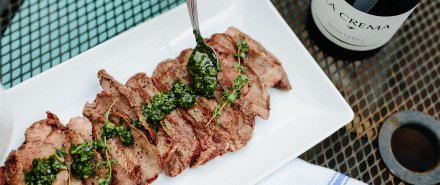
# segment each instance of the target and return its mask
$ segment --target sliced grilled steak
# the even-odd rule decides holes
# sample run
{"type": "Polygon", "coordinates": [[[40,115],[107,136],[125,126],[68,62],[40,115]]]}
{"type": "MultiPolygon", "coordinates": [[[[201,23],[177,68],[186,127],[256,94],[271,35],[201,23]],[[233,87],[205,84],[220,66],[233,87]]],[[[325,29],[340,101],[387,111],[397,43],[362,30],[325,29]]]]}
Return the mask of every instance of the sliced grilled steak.
{"type": "MultiPolygon", "coordinates": [[[[56,153],[56,149],[61,149],[67,152],[67,147],[69,143],[69,140],[64,132],[64,127],[60,122],[56,115],[55,115],[47,111],[47,119],[42,120],[34,123],[25,131],[25,141],[17,150],[13,150],[9,155],[5,163],[6,171],[6,178],[7,184],[14,185],[21,185],[25,184],[25,179],[24,174],[32,169],[32,160],[38,158],[48,158],[56,153]]],[[[57,175],[53,184],[59,185],[68,183],[69,175],[67,170],[61,170],[57,175]]]]}
{"type": "Polygon", "coordinates": [[[248,55],[245,59],[245,65],[252,69],[256,74],[260,78],[264,88],[275,86],[275,87],[280,89],[287,90],[291,89],[291,86],[286,74],[280,62],[277,58],[264,48],[263,48],[261,44],[239,30],[231,26],[225,33],[226,34],[232,36],[236,42],[240,41],[243,38],[245,38],[249,48],[248,55]]]}
{"type": "MultiPolygon", "coordinates": [[[[165,173],[170,176],[176,176],[182,172],[185,168],[189,166],[192,161],[197,158],[200,153],[200,144],[196,137],[191,125],[184,119],[181,116],[177,110],[173,110],[170,114],[166,115],[164,120],[162,124],[164,125],[163,129],[172,139],[174,143],[175,147],[175,151],[171,154],[166,162],[164,170],[165,173]]],[[[152,97],[159,92],[153,84],[150,78],[147,77],[145,73],[140,73],[135,75],[128,80],[126,85],[139,92],[139,94],[143,94],[144,102],[148,103],[151,102],[152,97]]]]}
{"type": "MultiPolygon", "coordinates": [[[[134,144],[128,147],[124,146],[119,138],[109,139],[107,141],[107,146],[109,149],[109,158],[117,160],[117,163],[113,165],[113,173],[112,184],[147,184],[156,179],[162,168],[161,165],[161,159],[156,147],[150,143],[148,141],[144,134],[129,124],[130,118],[126,113],[120,112],[120,106],[115,104],[110,113],[110,120],[116,124],[124,124],[124,126],[131,128],[131,133],[134,139],[134,144]]],[[[92,135],[94,139],[101,139],[102,127],[105,119],[104,114],[115,100],[120,101],[117,97],[113,97],[111,93],[107,91],[103,91],[98,94],[94,102],[86,104],[83,111],[84,116],[88,118],[93,124],[93,130],[92,135]]]]}
{"type": "MultiPolygon", "coordinates": [[[[201,144],[202,150],[200,155],[195,162],[191,164],[191,167],[196,167],[203,164],[219,155],[221,155],[228,151],[234,151],[244,146],[249,140],[252,134],[253,116],[250,120],[242,113],[228,106],[224,109],[222,114],[217,120],[219,124],[211,123],[208,127],[206,124],[212,116],[214,110],[218,103],[216,100],[209,100],[203,97],[199,97],[194,107],[188,110],[180,108],[179,110],[183,117],[192,125],[201,144]]],[[[183,51],[177,59],[173,60],[167,60],[159,64],[153,74],[152,81],[157,88],[162,91],[167,91],[171,89],[172,83],[176,80],[180,80],[185,84],[189,84],[190,80],[189,75],[186,70],[186,66],[189,56],[193,50],[188,49],[183,51]]],[[[220,97],[221,91],[219,90],[215,92],[218,101],[220,97]]]]}
{"type": "MultiPolygon", "coordinates": [[[[236,66],[237,62],[236,58],[234,56],[237,51],[236,43],[231,36],[224,34],[213,34],[210,38],[206,40],[207,44],[211,46],[215,51],[222,70],[218,75],[219,85],[222,87],[223,91],[228,91],[233,85],[234,80],[238,74],[238,70],[236,66]]],[[[242,97],[234,102],[237,107],[237,109],[242,111],[248,115],[257,115],[265,119],[269,118],[269,113],[270,107],[269,100],[270,102],[269,96],[265,88],[263,88],[262,84],[259,78],[250,67],[245,66],[246,74],[249,80],[249,84],[242,89],[242,97]]]]}
{"type": "MultiPolygon", "coordinates": [[[[234,107],[225,106],[220,117],[217,118],[215,122],[209,124],[209,130],[218,130],[219,132],[214,135],[214,142],[223,141],[222,137],[227,139],[226,147],[227,151],[233,152],[245,146],[252,136],[253,130],[253,126],[255,121],[254,114],[245,114],[234,107]]],[[[199,97],[194,108],[184,112],[190,114],[183,114],[186,119],[194,120],[196,117],[198,128],[201,129],[207,129],[206,124],[211,118],[215,108],[220,100],[223,89],[220,83],[219,86],[215,92],[215,100],[209,100],[203,97],[199,97]],[[199,114],[203,112],[203,116],[199,114]]],[[[178,78],[186,83],[190,83],[189,75],[186,70],[186,66],[192,50],[183,50],[177,60],[179,64],[176,64],[174,69],[174,78],[178,78]]],[[[204,164],[203,160],[199,160],[198,163],[193,164],[193,166],[204,164]]],[[[221,67],[222,72],[228,73],[229,69],[221,67]]],[[[218,75],[218,80],[223,82],[222,75],[218,75]]],[[[156,69],[157,71],[159,68],[160,63],[156,69]]],[[[220,152],[219,155],[221,155],[225,152],[220,152]]],[[[264,94],[260,97],[264,99],[264,94]]],[[[157,80],[152,82],[157,82],[157,80]]]]}
{"type": "Polygon", "coordinates": [[[66,131],[67,136],[70,138],[71,144],[81,144],[86,142],[93,141],[92,134],[92,126],[91,122],[87,119],[82,117],[75,117],[70,119],[70,120],[66,126],[67,130],[66,131]]]}
{"type": "Polygon", "coordinates": [[[148,125],[144,120],[142,112],[140,110],[140,106],[136,106],[143,101],[141,96],[134,90],[128,87],[123,85],[117,81],[104,70],[101,70],[97,73],[100,80],[100,83],[103,89],[111,93],[113,97],[119,99],[114,106],[116,110],[127,115],[130,119],[130,123],[136,120],[141,121],[144,125],[145,131],[147,132],[146,136],[152,139],[156,145],[163,162],[165,162],[170,154],[174,151],[173,145],[174,145],[173,141],[167,133],[161,128],[158,130],[157,134],[153,131],[152,131],[148,125]]]}
{"type": "MultiPolygon", "coordinates": [[[[75,117],[70,120],[66,126],[66,133],[70,140],[71,144],[82,144],[86,142],[90,142],[93,141],[92,134],[92,128],[93,130],[92,124],[87,118],[79,117],[75,117]]],[[[74,178],[71,174],[70,183],[72,185],[98,185],[99,176],[101,176],[105,174],[105,169],[96,169],[98,174],[102,174],[94,177],[90,177],[85,180],[78,179],[74,178]]],[[[102,161],[101,155],[97,152],[95,152],[93,160],[94,163],[97,164],[102,161]]],[[[71,164],[73,159],[72,160],[70,155],[66,160],[67,162],[71,164]]]]}

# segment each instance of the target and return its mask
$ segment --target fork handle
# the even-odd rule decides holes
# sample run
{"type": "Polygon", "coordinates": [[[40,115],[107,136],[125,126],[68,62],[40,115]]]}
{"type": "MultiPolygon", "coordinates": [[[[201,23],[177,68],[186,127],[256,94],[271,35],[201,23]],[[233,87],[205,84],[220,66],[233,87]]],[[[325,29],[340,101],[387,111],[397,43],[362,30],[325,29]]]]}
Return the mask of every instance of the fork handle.
{"type": "Polygon", "coordinates": [[[186,2],[192,25],[194,31],[198,33],[196,34],[200,34],[199,24],[198,20],[197,5],[197,0],[186,0],[186,2]]]}

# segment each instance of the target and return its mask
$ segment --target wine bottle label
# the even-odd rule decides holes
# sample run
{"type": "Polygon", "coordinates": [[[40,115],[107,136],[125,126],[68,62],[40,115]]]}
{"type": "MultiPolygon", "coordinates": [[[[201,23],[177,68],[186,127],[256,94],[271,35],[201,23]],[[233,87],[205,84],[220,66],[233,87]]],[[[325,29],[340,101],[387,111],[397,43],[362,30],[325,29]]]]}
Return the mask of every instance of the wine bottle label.
{"type": "Polygon", "coordinates": [[[383,45],[390,40],[394,34],[399,28],[414,9],[415,7],[412,9],[399,15],[391,16],[375,16],[358,10],[353,7],[344,0],[312,0],[311,5],[312,16],[318,28],[323,34],[323,35],[336,44],[344,48],[357,51],[363,51],[375,49],[383,45]]]}

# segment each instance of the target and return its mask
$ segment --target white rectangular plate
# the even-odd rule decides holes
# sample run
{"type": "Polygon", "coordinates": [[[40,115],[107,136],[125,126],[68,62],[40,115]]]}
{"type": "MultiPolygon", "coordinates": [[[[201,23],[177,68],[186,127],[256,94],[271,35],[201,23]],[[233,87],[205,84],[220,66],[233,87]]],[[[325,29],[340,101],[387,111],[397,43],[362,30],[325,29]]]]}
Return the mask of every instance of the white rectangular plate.
{"type": "MultiPolygon", "coordinates": [[[[270,90],[271,102],[271,114],[268,120],[257,119],[253,137],[246,147],[236,152],[227,154],[214,160],[199,168],[187,170],[174,179],[161,174],[154,184],[254,184],[278,168],[330,135],[353,118],[353,113],[349,106],[272,5],[269,0],[199,0],[199,11],[202,33],[206,38],[214,33],[224,32],[229,26],[235,26],[258,41],[281,60],[293,87],[291,91],[270,90]]],[[[45,72],[6,91],[7,98],[12,102],[11,108],[13,113],[13,137],[9,146],[10,150],[17,148],[24,141],[24,131],[32,122],[45,118],[45,111],[53,111],[65,124],[72,116],[80,116],[86,101],[92,101],[97,93],[101,90],[96,76],[98,69],[105,69],[118,80],[123,83],[131,76],[138,72],[145,72],[150,76],[157,64],[164,59],[176,57],[183,49],[195,46],[195,42],[191,32],[190,22],[185,4],[137,26],[45,72]]]]}

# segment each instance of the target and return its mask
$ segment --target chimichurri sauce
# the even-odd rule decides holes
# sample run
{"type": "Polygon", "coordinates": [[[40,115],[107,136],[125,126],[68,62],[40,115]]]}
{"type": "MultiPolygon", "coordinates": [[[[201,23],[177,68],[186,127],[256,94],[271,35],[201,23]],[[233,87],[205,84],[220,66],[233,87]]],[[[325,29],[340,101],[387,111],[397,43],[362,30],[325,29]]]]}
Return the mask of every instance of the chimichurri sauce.
{"type": "Polygon", "coordinates": [[[72,156],[73,161],[71,165],[71,171],[73,176],[80,179],[87,179],[87,178],[92,176],[96,176],[96,173],[92,159],[96,147],[94,142],[90,141],[91,142],[87,142],[80,144],[72,144],[69,150],[69,152],[72,156]]]}
{"type": "Polygon", "coordinates": [[[196,96],[194,92],[190,86],[184,84],[180,81],[175,81],[172,86],[171,91],[167,92],[161,92],[153,96],[152,100],[149,104],[144,104],[141,109],[147,121],[152,125],[159,125],[160,121],[164,119],[165,115],[169,113],[178,107],[182,107],[188,109],[194,106],[196,101],[196,96]]]}
{"type": "MultiPolygon", "coordinates": [[[[217,76],[220,71],[218,60],[213,49],[206,44],[198,31],[193,31],[196,38],[197,45],[194,49],[192,54],[190,55],[188,63],[186,67],[188,72],[191,76],[191,85],[185,85],[180,81],[176,81],[173,83],[171,91],[157,93],[159,94],[154,95],[150,103],[142,105],[142,112],[150,126],[156,128],[164,118],[166,114],[179,107],[187,109],[192,108],[195,104],[197,96],[195,95],[201,95],[210,99],[214,98],[214,92],[217,88],[218,84],[217,76]]],[[[139,122],[135,124],[139,127],[139,122]]]]}
{"type": "MultiPolygon", "coordinates": [[[[62,170],[64,170],[68,168],[60,158],[63,158],[64,156],[60,156],[60,152],[56,151],[58,153],[53,155],[48,158],[42,158],[44,159],[39,158],[33,159],[32,164],[32,168],[29,172],[25,172],[25,179],[26,185],[38,185],[50,185],[55,180],[58,173],[62,170]]],[[[63,154],[64,155],[64,152],[62,152],[63,154]]]]}
{"type": "Polygon", "coordinates": [[[213,49],[206,45],[199,32],[193,31],[196,38],[197,45],[194,49],[192,54],[190,56],[187,66],[187,71],[191,76],[192,84],[191,84],[194,89],[195,93],[206,97],[210,99],[214,98],[214,92],[218,86],[217,75],[220,71],[220,67],[217,58],[213,49]]]}

